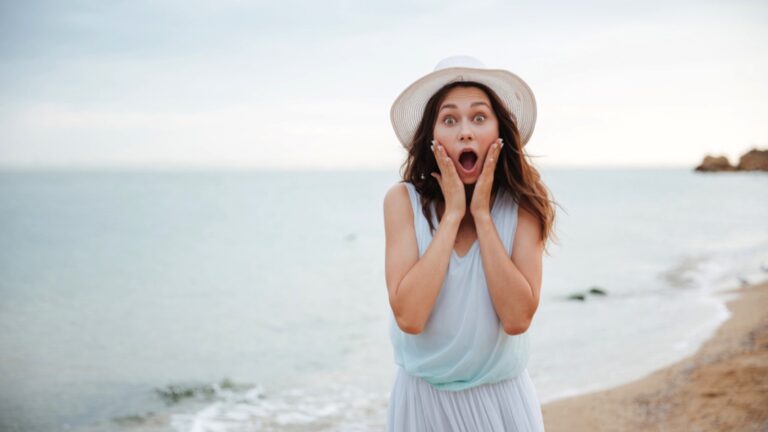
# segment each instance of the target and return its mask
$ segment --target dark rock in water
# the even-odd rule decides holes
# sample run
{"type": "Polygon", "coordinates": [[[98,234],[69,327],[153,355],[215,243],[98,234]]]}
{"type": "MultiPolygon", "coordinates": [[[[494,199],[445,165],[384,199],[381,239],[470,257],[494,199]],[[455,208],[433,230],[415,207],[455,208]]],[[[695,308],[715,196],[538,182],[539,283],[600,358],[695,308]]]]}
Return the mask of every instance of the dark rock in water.
{"type": "Polygon", "coordinates": [[[736,167],[732,166],[728,160],[726,156],[721,156],[713,157],[715,156],[706,155],[700,165],[695,168],[695,171],[713,172],[718,171],[735,171],[736,167]]]}
{"type": "Polygon", "coordinates": [[[133,414],[134,415],[129,415],[117,417],[113,418],[113,421],[118,424],[124,426],[129,426],[140,425],[146,422],[147,420],[143,415],[133,414]]]}
{"type": "Polygon", "coordinates": [[[567,296],[567,300],[572,300],[585,301],[587,298],[587,294],[603,296],[607,295],[606,291],[596,286],[592,286],[586,293],[574,293],[567,296]]]}
{"type": "Polygon", "coordinates": [[[195,389],[193,388],[176,385],[169,385],[162,389],[156,389],[156,391],[161,398],[167,403],[176,403],[183,399],[193,397],[195,393],[195,389]]]}
{"type": "Polygon", "coordinates": [[[160,430],[153,427],[161,427],[166,425],[166,418],[161,414],[156,413],[152,411],[148,411],[143,414],[135,414],[113,417],[112,422],[119,426],[127,428],[133,428],[136,430],[160,430]]]}
{"type": "Polygon", "coordinates": [[[211,386],[205,385],[169,385],[162,389],[156,389],[156,391],[161,398],[168,404],[178,403],[181,399],[191,398],[198,394],[201,394],[210,397],[214,395],[215,391],[211,386]]]}
{"type": "Polygon", "coordinates": [[[590,294],[601,295],[607,295],[607,292],[604,290],[597,287],[592,287],[589,291],[590,294]]]}
{"type": "Polygon", "coordinates": [[[228,378],[224,378],[219,385],[223,389],[234,389],[237,387],[233,381],[228,378]]]}
{"type": "Polygon", "coordinates": [[[737,166],[738,170],[747,171],[768,171],[768,150],[761,150],[754,148],[740,157],[739,162],[737,166]]]}

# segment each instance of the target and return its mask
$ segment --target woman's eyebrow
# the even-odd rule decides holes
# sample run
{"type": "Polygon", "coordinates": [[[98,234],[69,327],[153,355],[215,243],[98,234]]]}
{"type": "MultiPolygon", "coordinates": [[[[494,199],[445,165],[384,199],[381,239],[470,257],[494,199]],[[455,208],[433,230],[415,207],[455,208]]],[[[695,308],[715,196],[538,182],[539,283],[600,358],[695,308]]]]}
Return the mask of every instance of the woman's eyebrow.
{"type": "MultiPolygon", "coordinates": [[[[469,106],[472,107],[479,105],[484,105],[490,109],[490,106],[486,103],[481,101],[479,102],[474,102],[469,106]]],[[[450,108],[456,108],[458,107],[454,104],[446,104],[441,107],[439,111],[442,111],[443,109],[450,108]]]]}

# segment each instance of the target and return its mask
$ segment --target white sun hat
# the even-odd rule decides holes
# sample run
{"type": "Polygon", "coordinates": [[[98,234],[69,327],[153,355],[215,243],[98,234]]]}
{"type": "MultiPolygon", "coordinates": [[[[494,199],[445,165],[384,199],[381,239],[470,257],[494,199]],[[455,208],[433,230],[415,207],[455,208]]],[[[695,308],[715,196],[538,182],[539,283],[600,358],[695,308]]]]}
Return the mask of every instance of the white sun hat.
{"type": "Polygon", "coordinates": [[[407,150],[421,121],[427,101],[444,85],[456,81],[475,81],[486,85],[497,93],[512,115],[520,134],[521,146],[525,145],[532,135],[536,119],[536,101],[531,89],[521,78],[509,71],[501,69],[489,69],[475,57],[461,55],[448,57],[440,61],[432,72],[420,78],[405,89],[397,98],[391,108],[390,115],[392,124],[398,139],[407,150]]]}

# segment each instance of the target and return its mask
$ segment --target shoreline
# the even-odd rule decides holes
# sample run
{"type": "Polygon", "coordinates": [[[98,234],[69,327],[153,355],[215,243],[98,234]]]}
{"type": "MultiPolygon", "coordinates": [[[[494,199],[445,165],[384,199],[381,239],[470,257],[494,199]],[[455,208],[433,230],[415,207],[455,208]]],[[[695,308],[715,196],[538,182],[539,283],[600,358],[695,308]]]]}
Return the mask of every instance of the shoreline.
{"type": "Polygon", "coordinates": [[[731,315],[695,353],[672,364],[657,370],[639,379],[611,388],[562,398],[541,404],[547,432],[577,431],[662,430],[666,431],[721,430],[759,431],[768,430],[768,280],[737,288],[719,291],[716,295],[736,295],[724,301],[731,315]]]}

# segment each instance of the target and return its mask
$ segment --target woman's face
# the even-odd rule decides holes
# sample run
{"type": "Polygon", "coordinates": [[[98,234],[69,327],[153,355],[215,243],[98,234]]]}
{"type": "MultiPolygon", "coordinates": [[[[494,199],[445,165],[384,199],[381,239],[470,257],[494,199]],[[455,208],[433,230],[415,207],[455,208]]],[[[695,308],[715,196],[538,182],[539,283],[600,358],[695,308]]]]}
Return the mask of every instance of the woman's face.
{"type": "Polygon", "coordinates": [[[442,145],[453,162],[461,180],[466,184],[474,184],[479,177],[483,163],[490,147],[498,137],[499,125],[489,99],[483,91],[475,87],[455,87],[449,91],[439,108],[437,119],[433,133],[435,141],[442,145]]]}

